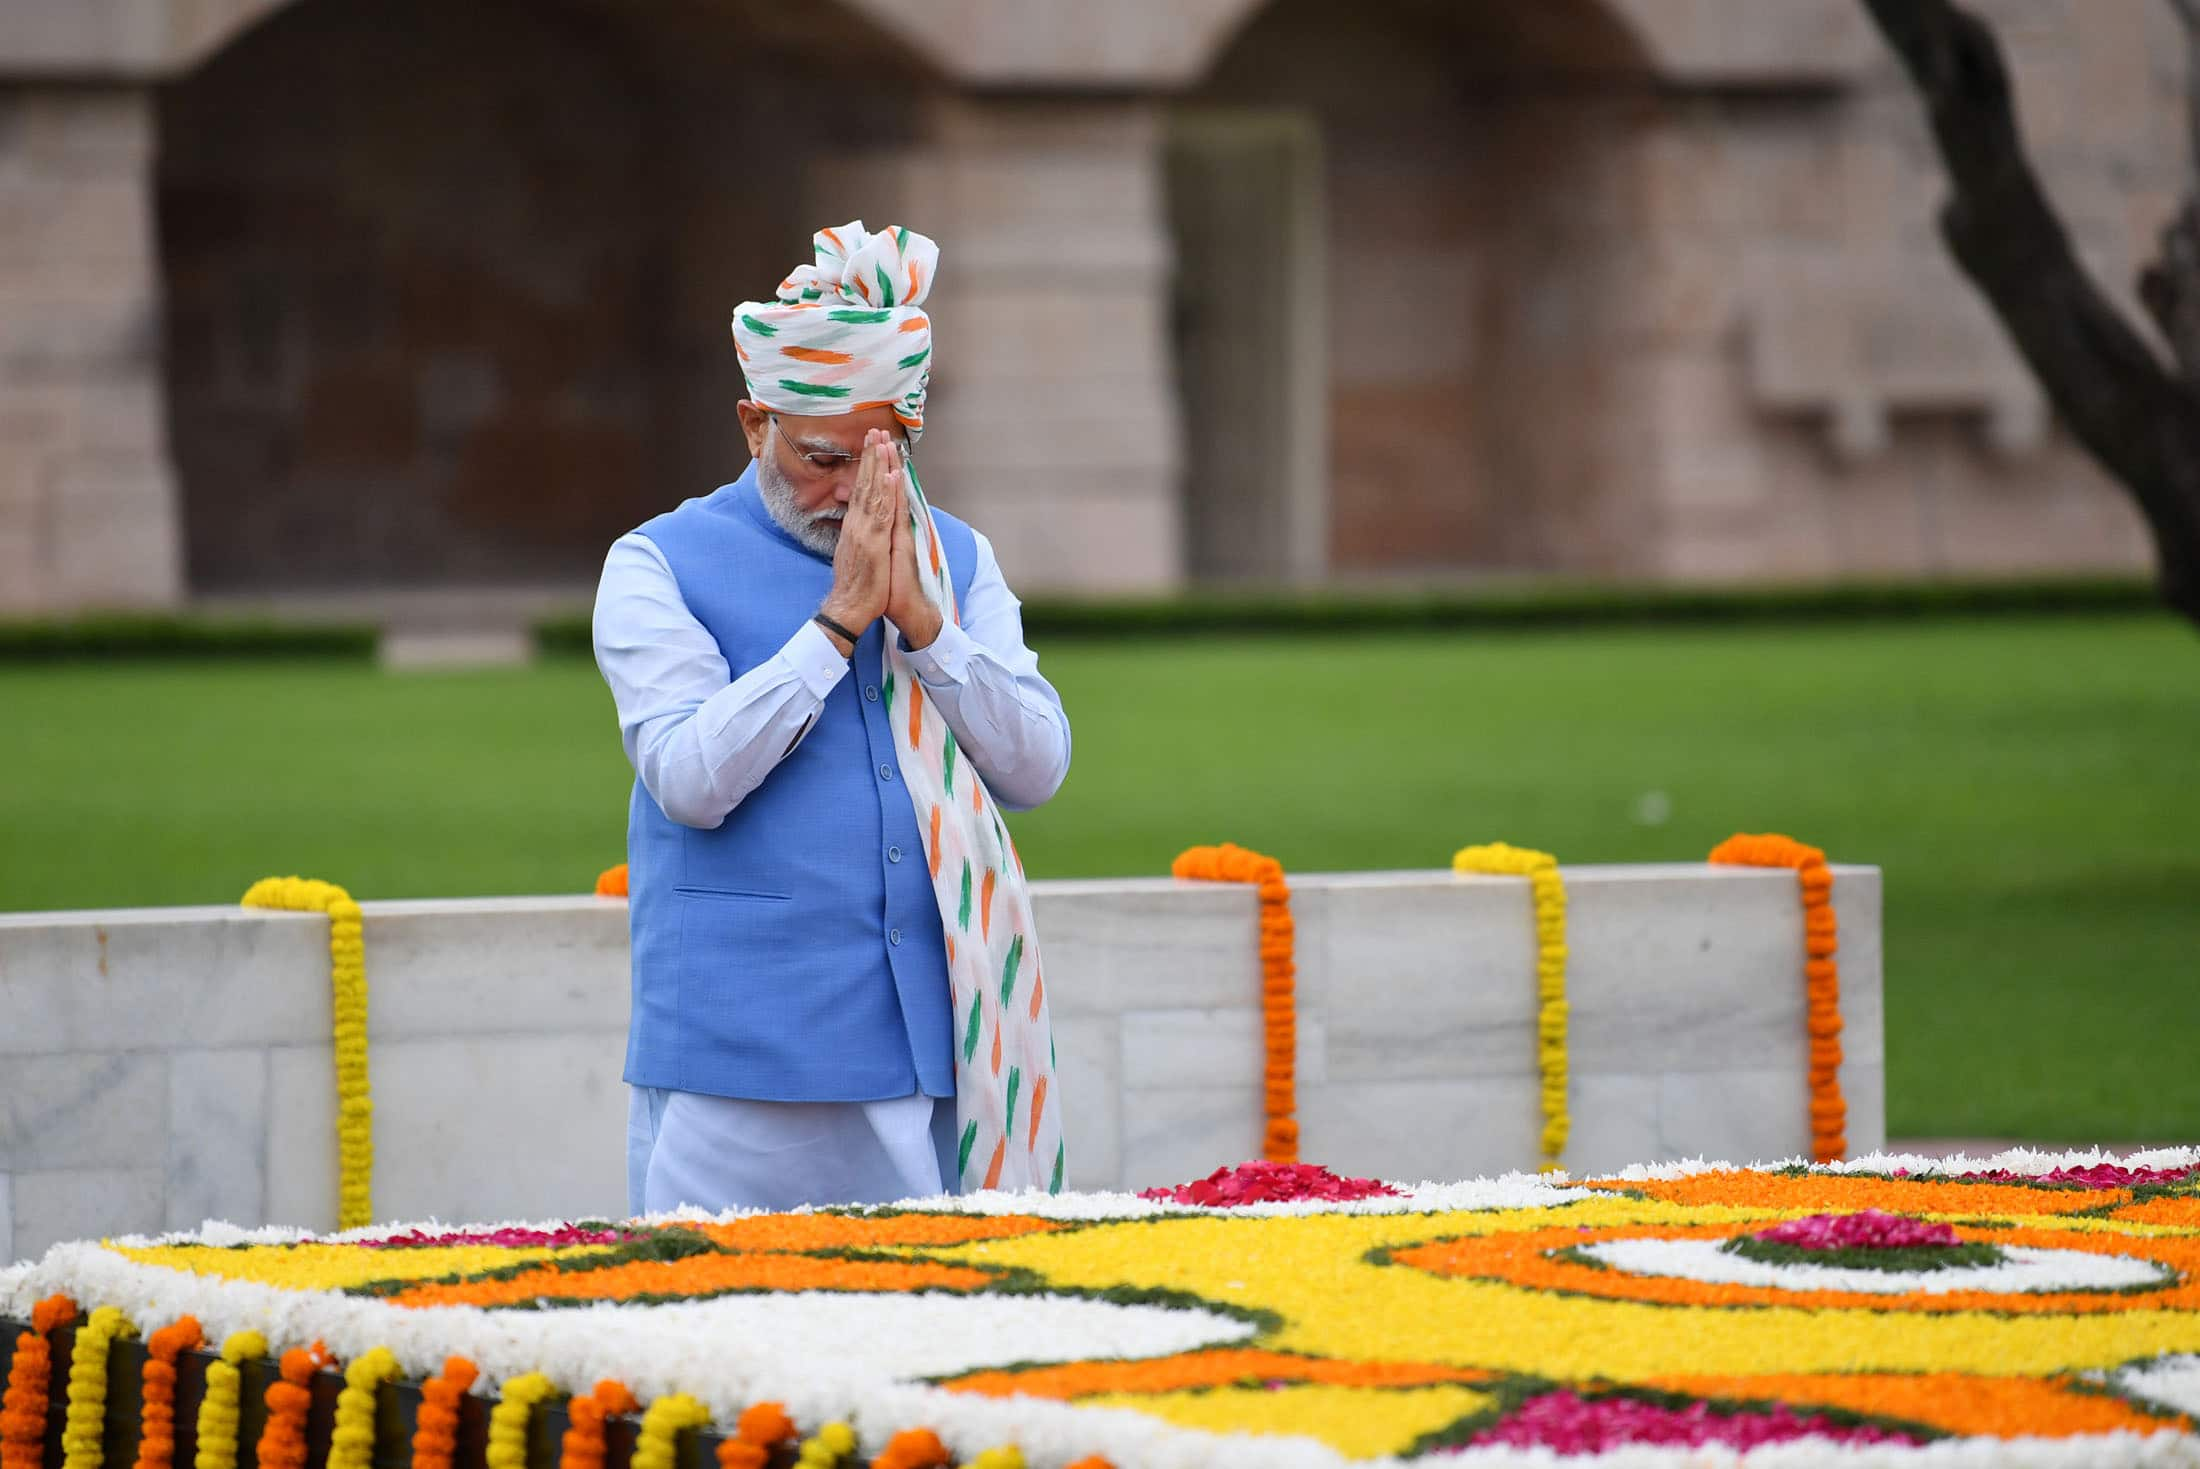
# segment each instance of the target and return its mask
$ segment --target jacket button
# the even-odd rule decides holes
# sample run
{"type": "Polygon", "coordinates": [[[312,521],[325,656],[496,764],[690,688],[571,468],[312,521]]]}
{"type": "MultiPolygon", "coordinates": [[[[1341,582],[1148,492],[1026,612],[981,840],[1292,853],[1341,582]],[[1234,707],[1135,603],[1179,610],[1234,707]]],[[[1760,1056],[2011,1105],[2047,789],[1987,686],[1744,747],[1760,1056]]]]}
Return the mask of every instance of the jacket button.
{"type": "Polygon", "coordinates": [[[877,687],[867,685],[864,689],[864,698],[870,702],[877,702],[879,695],[879,691],[877,687]]]}
{"type": "Polygon", "coordinates": [[[901,930],[894,928],[889,931],[888,938],[890,944],[896,946],[900,945],[902,938],[901,930]]]}
{"type": "Polygon", "coordinates": [[[902,859],[902,850],[897,846],[890,846],[886,854],[889,862],[898,864],[902,859]]]}
{"type": "Polygon", "coordinates": [[[882,781],[891,782],[894,777],[893,767],[889,764],[882,763],[879,768],[879,774],[882,781]]]}

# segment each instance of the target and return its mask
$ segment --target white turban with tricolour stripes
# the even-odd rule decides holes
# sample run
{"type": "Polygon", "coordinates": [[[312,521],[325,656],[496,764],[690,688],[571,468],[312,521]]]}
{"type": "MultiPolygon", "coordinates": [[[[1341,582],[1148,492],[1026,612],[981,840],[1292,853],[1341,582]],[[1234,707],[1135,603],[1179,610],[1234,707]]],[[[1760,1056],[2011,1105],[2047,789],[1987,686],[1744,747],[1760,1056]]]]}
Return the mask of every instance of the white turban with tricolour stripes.
{"type": "Polygon", "coordinates": [[[898,226],[870,234],[860,220],[815,234],[815,263],[797,268],[779,287],[775,302],[746,302],[736,308],[731,328],[751,398],[772,411],[805,416],[828,416],[884,407],[891,409],[913,440],[921,434],[931,361],[931,323],[922,305],[931,288],[939,251],[932,239],[898,226]]]}

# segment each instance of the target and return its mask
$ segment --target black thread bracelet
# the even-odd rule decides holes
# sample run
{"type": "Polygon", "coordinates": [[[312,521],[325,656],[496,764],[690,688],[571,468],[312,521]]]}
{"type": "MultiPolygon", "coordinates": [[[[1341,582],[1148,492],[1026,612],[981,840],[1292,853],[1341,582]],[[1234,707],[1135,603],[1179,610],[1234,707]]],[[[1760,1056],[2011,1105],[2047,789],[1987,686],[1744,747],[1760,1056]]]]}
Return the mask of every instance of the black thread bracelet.
{"type": "Polygon", "coordinates": [[[852,647],[861,641],[859,636],[852,632],[824,613],[820,611],[813,615],[813,621],[828,631],[848,642],[852,647]]]}

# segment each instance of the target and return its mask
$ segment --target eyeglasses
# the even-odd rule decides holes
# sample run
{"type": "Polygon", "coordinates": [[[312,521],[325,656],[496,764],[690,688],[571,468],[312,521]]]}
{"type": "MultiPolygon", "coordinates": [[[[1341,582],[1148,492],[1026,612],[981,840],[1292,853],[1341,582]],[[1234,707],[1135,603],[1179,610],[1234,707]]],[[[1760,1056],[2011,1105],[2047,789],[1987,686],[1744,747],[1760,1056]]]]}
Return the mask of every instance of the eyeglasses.
{"type": "MultiPolygon", "coordinates": [[[[798,458],[805,473],[817,479],[829,479],[841,471],[861,464],[861,455],[831,450],[806,450],[796,445],[782,431],[779,436],[793,454],[798,458]]],[[[897,438],[894,443],[905,463],[909,459],[910,449],[906,440],[897,438]]],[[[779,421],[776,414],[769,419],[772,429],[777,430],[779,421]]]]}

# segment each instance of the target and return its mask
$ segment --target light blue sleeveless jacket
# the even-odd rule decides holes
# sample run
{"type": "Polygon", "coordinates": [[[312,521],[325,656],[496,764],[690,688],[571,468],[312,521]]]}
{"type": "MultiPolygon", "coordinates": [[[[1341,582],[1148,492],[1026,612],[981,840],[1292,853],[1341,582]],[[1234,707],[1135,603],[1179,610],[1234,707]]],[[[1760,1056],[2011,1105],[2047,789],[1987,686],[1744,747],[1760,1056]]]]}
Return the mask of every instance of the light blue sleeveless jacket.
{"type": "MultiPolygon", "coordinates": [[[[637,779],[631,795],[628,835],[633,1006],[624,1078],[630,1084],[774,1101],[866,1101],[909,1095],[953,1096],[952,1019],[942,928],[917,821],[899,767],[888,720],[909,706],[882,687],[883,622],[858,643],[851,673],[827,697],[814,728],[713,831],[673,823],[637,779]]],[[[831,560],[802,546],[773,521],[758,494],[754,465],[738,480],[639,527],[666,557],[688,609],[716,639],[735,678],[772,657],[819,607],[832,583],[831,560]]],[[[935,512],[959,605],[976,566],[974,534],[955,517],[935,512]]]]}

